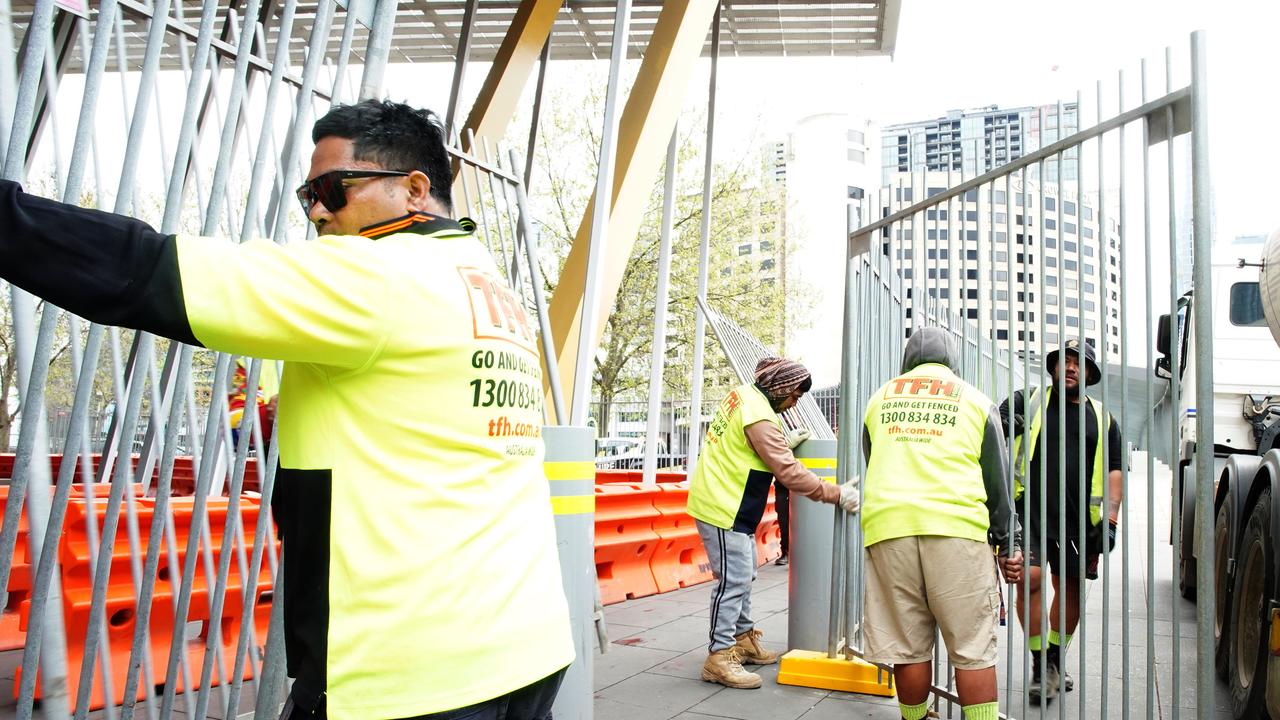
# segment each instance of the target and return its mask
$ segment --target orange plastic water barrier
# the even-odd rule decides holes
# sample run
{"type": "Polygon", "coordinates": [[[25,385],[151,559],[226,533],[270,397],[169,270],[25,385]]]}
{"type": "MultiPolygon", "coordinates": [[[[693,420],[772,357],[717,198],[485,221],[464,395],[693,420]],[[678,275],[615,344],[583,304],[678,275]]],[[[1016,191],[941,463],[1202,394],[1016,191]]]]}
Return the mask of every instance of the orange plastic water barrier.
{"type": "MultiPolygon", "coordinates": [[[[89,622],[92,592],[87,524],[91,519],[100,525],[105,517],[105,492],[91,509],[82,497],[71,499],[59,549],[68,657],[68,684],[77,688],[89,622]]],[[[109,646],[98,650],[110,658],[115,704],[121,704],[137,613],[137,599],[134,588],[126,529],[121,526],[112,552],[106,599],[106,627],[109,646]]],[[[162,682],[175,626],[174,605],[193,521],[194,498],[172,498],[171,503],[175,524],[177,565],[170,565],[169,547],[163,547],[151,609],[149,654],[158,682],[162,682]]],[[[208,636],[215,624],[210,618],[210,579],[198,564],[186,622],[180,630],[188,638],[184,648],[193,685],[198,684],[208,636]]],[[[223,665],[229,673],[239,635],[244,583],[236,559],[232,557],[223,607],[216,621],[220,628],[223,665]]],[[[254,585],[254,619],[259,646],[265,642],[272,598],[270,571],[265,561],[254,585]]],[[[228,498],[209,498],[208,505],[212,561],[217,567],[228,509],[228,498]]],[[[241,497],[240,510],[244,530],[246,559],[253,543],[259,509],[258,497],[241,497]]],[[[154,499],[139,498],[136,502],[141,545],[136,552],[144,556],[155,508],[154,499]]],[[[96,672],[91,706],[94,710],[107,704],[100,677],[96,672]]],[[[25,632],[31,608],[29,600],[20,607],[20,628],[25,632]]],[[[145,697],[146,685],[139,683],[138,699],[145,697]]],[[[184,691],[185,684],[179,676],[177,691],[184,691]]],[[[244,679],[251,677],[251,669],[245,664],[244,679]]],[[[15,679],[15,690],[21,679],[21,670],[15,679]]],[[[222,673],[215,672],[215,683],[222,673]]]]}
{"type": "Polygon", "coordinates": [[[595,537],[594,555],[602,603],[608,604],[655,594],[659,591],[651,570],[651,560],[658,549],[659,537],[654,528],[654,523],[660,516],[653,499],[662,491],[656,488],[646,488],[639,484],[596,484],[595,537]]]}
{"type": "MultiPolygon", "coordinates": [[[[663,473],[656,487],[647,488],[638,481],[640,471],[598,471],[596,488],[595,557],[602,602],[608,604],[682,588],[711,580],[712,573],[693,518],[687,514],[688,484],[682,473],[663,473]]],[[[779,535],[772,489],[756,536],[758,564],[763,564],[779,554],[779,535]]]]}

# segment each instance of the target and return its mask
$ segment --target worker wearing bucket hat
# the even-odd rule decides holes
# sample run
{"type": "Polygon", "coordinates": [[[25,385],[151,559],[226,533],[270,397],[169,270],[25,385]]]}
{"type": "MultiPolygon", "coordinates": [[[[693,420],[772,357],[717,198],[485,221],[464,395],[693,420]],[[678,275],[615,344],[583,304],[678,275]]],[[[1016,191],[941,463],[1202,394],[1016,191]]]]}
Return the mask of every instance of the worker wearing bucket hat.
{"type": "Polygon", "coordinates": [[[1018,587],[1015,607],[1032,652],[1032,678],[1028,690],[1029,699],[1036,704],[1046,703],[1057,696],[1060,689],[1072,690],[1072,679],[1063,673],[1065,653],[1079,620],[1081,600],[1079,576],[1095,580],[1104,541],[1114,548],[1122,494],[1122,445],[1119,427],[1099,401],[1089,397],[1083,389],[1101,382],[1102,373],[1091,344],[1072,338],[1046,356],[1044,365],[1051,384],[1015,392],[999,409],[1006,434],[1012,429],[1014,450],[1015,502],[1029,520],[1030,533],[1027,546],[1030,569],[1018,587]],[[1051,570],[1053,590],[1047,644],[1043,635],[1041,612],[1042,565],[1047,558],[1051,570]],[[1081,513],[1086,513],[1084,537],[1080,537],[1081,513]]]}

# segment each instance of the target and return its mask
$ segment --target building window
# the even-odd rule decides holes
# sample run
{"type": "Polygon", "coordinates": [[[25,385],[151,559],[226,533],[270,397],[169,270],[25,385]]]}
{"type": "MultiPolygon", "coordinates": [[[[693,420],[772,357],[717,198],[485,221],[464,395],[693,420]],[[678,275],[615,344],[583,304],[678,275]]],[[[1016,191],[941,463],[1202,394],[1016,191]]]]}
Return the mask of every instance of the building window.
{"type": "Polygon", "coordinates": [[[1078,253],[1078,248],[1077,243],[1072,241],[1064,241],[1063,246],[1065,251],[1069,253],[1078,253]]]}
{"type": "Polygon", "coordinates": [[[1045,257],[1045,266],[1051,268],[1057,268],[1057,258],[1051,255],[1045,257]]]}
{"type": "Polygon", "coordinates": [[[1051,218],[1044,218],[1045,228],[1051,230],[1055,230],[1057,224],[1055,219],[1051,218]]]}
{"type": "Polygon", "coordinates": [[[1090,221],[1094,219],[1094,212],[1091,207],[1085,206],[1083,209],[1083,216],[1085,220],[1090,220],[1090,221]]]}
{"type": "Polygon", "coordinates": [[[761,270],[764,271],[772,270],[775,266],[775,260],[772,258],[767,258],[761,262],[760,267],[761,270]]]}
{"type": "Polygon", "coordinates": [[[995,212],[995,224],[1007,224],[1008,219],[1006,213],[1002,212],[995,212]]]}
{"type": "Polygon", "coordinates": [[[1073,235],[1077,233],[1077,226],[1073,223],[1064,221],[1063,226],[1063,230],[1064,234],[1073,234],[1073,235]]]}
{"type": "Polygon", "coordinates": [[[931,208],[926,211],[926,218],[929,220],[941,220],[945,221],[948,220],[948,211],[944,208],[931,208]]]}
{"type": "Polygon", "coordinates": [[[746,244],[740,244],[738,250],[739,256],[749,255],[752,251],[752,246],[748,243],[746,244]]]}
{"type": "Polygon", "coordinates": [[[1085,281],[1084,286],[1084,291],[1091,294],[1096,291],[1096,287],[1094,283],[1085,281]]]}
{"type": "Polygon", "coordinates": [[[1066,323],[1068,327],[1079,327],[1079,317],[1067,315],[1066,319],[1066,323]]]}
{"type": "Polygon", "coordinates": [[[1002,282],[1008,282],[1008,272],[1003,270],[999,270],[994,272],[994,280],[1002,282]]]}
{"type": "Polygon", "coordinates": [[[973,249],[969,249],[965,251],[965,259],[967,260],[974,261],[978,260],[978,251],[973,249]]]}
{"type": "Polygon", "coordinates": [[[997,329],[996,334],[997,340],[1008,340],[1008,333],[1007,329],[997,329]]]}
{"type": "Polygon", "coordinates": [[[1079,301],[1077,297],[1071,296],[1066,296],[1064,299],[1067,308],[1074,309],[1079,309],[1079,301]]]}
{"type": "Polygon", "coordinates": [[[977,320],[977,308],[968,308],[965,312],[966,319],[977,320]]]}
{"type": "Polygon", "coordinates": [[[1058,323],[1059,319],[1057,313],[1046,313],[1046,323],[1050,325],[1054,325],[1058,323]]]}
{"type": "Polygon", "coordinates": [[[1024,299],[1024,292],[1020,291],[1017,294],[1017,302],[1035,302],[1035,293],[1033,292],[1025,295],[1030,298],[1028,299],[1030,300],[1024,299]]]}
{"type": "Polygon", "coordinates": [[[865,136],[863,132],[851,129],[847,131],[847,139],[851,142],[865,145],[865,136]]]}
{"type": "Polygon", "coordinates": [[[1043,202],[1045,210],[1052,211],[1056,209],[1056,198],[1052,197],[1044,197],[1043,202]]]}
{"type": "Polygon", "coordinates": [[[995,300],[999,302],[1006,301],[1008,300],[1008,291],[1006,290],[997,289],[995,292],[995,300]]]}
{"type": "Polygon", "coordinates": [[[1084,267],[1084,274],[1091,276],[1096,273],[1096,267],[1089,263],[1085,263],[1083,267],[1084,267]]]}
{"type": "Polygon", "coordinates": [[[1085,226],[1083,229],[1083,237],[1087,239],[1091,239],[1095,237],[1095,234],[1092,228],[1085,226]]]}
{"type": "Polygon", "coordinates": [[[1064,212],[1069,215],[1077,215],[1077,208],[1076,203],[1072,202],[1073,201],[1064,200],[1063,204],[1064,212]]]}
{"type": "Polygon", "coordinates": [[[964,240],[972,242],[978,242],[978,230],[968,230],[964,232],[964,240]]]}
{"type": "Polygon", "coordinates": [[[759,243],[759,247],[762,252],[768,252],[773,250],[773,240],[761,240],[759,243]]]}
{"type": "Polygon", "coordinates": [[[978,212],[975,210],[966,210],[965,213],[965,220],[969,222],[978,222],[978,212]]]}
{"type": "Polygon", "coordinates": [[[1074,272],[1078,270],[1078,264],[1075,260],[1066,259],[1063,263],[1064,269],[1069,272],[1074,272]]]}
{"type": "Polygon", "coordinates": [[[973,300],[977,300],[978,296],[978,290],[975,288],[966,289],[966,299],[973,300]]]}
{"type": "Polygon", "coordinates": [[[995,253],[995,262],[1007,262],[1008,258],[1008,254],[1006,251],[998,250],[995,253]]]}
{"type": "Polygon", "coordinates": [[[1057,277],[1054,275],[1049,275],[1045,277],[1045,282],[1047,287],[1057,287],[1058,285],[1057,277]]]}
{"type": "Polygon", "coordinates": [[[993,194],[993,203],[1007,203],[1007,193],[1003,190],[995,190],[993,194]]]}
{"type": "Polygon", "coordinates": [[[865,162],[865,153],[863,150],[852,148],[847,149],[847,159],[852,162],[863,163],[865,162]]]}
{"type": "Polygon", "coordinates": [[[1093,246],[1089,244],[1083,244],[1083,254],[1088,257],[1094,257],[1095,253],[1093,246]]]}
{"type": "MultiPolygon", "coordinates": [[[[965,278],[971,280],[978,280],[978,269],[969,269],[965,271],[965,278]]],[[[970,299],[976,299],[976,294],[975,296],[970,299]]]]}

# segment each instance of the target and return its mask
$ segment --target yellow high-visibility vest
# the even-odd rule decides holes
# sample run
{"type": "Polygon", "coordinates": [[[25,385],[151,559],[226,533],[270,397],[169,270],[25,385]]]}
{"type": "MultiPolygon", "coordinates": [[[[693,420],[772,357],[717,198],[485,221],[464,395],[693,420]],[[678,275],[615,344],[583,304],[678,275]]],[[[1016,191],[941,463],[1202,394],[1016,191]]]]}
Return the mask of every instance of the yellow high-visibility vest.
{"type": "Polygon", "coordinates": [[[754,533],[764,512],[773,475],[746,440],[745,427],[760,421],[772,422],[781,430],[781,421],[762,392],[753,385],[744,384],[731,391],[721,402],[705,436],[703,447],[690,482],[687,510],[690,516],[719,528],[741,532],[754,533]]]}
{"type": "Polygon", "coordinates": [[[414,717],[472,705],[519,689],[567,666],[574,658],[567,604],[562,585],[549,487],[543,469],[541,368],[532,321],[482,244],[455,221],[420,214],[366,233],[374,237],[330,236],[284,246],[264,241],[236,244],[215,238],[177,237],[177,258],[186,315],[194,336],[206,347],[252,356],[284,359],[276,432],[281,450],[273,508],[284,542],[284,612],[289,668],[298,688],[326,694],[328,718],[343,720],[414,717]]]}
{"type": "Polygon", "coordinates": [[[986,542],[990,522],[981,459],[984,436],[992,408],[991,400],[944,365],[926,362],[888,382],[871,397],[863,422],[871,440],[871,453],[864,481],[861,517],[865,546],[894,538],[925,535],[956,537],[986,542]]]}
{"type": "MultiPolygon", "coordinates": [[[[1035,410],[1027,432],[1014,438],[1015,456],[1014,474],[1015,478],[1014,500],[1019,499],[1024,491],[1029,458],[1034,456],[1034,450],[1041,430],[1044,410],[1048,405],[1052,387],[1042,394],[1040,388],[1034,388],[1023,409],[1034,406],[1035,410]]],[[[1093,413],[1099,430],[1094,455],[1089,496],[1089,516],[1091,525],[1098,526],[1101,520],[1104,495],[1104,474],[1103,445],[1109,433],[1111,418],[1095,400],[1085,394],[1085,402],[1093,413]]]]}

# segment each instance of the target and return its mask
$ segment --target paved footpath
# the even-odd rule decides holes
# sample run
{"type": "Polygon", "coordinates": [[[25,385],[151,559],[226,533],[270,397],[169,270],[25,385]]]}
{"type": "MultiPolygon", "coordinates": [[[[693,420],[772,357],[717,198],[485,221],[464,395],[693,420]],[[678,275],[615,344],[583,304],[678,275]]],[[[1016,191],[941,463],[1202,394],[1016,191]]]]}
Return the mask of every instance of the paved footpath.
{"type": "MultiPolygon", "coordinates": [[[[1128,502],[1131,551],[1128,564],[1129,608],[1124,612],[1125,558],[1119,547],[1110,560],[1111,576],[1105,592],[1102,579],[1089,584],[1084,620],[1085,652],[1077,640],[1069,654],[1067,672],[1076,678],[1077,690],[1044,708],[1024,704],[1021,631],[1010,607],[1008,627],[1002,630],[1000,641],[1000,700],[1002,713],[1019,718],[1123,718],[1126,703],[1131,718],[1194,718],[1196,705],[1195,605],[1176,596],[1168,529],[1170,487],[1168,471],[1156,464],[1153,493],[1147,492],[1146,455],[1137,452],[1133,459],[1128,502]],[[1154,574],[1148,575],[1148,518],[1154,518],[1154,574]],[[1123,619],[1129,618],[1129,674],[1125,680],[1123,619]],[[1178,688],[1174,693],[1173,652],[1176,623],[1178,640],[1178,688]],[[1155,673],[1147,673],[1148,652],[1154,659],[1155,673]],[[1151,620],[1151,642],[1148,648],[1148,616],[1151,620]],[[1106,674],[1102,646],[1106,647],[1106,674]]],[[[699,679],[706,652],[710,583],[665,594],[611,605],[605,611],[611,642],[608,653],[595,656],[595,719],[600,720],[648,720],[726,718],[742,720],[852,720],[864,718],[891,720],[899,717],[896,700],[776,684],[777,665],[757,668],[766,683],[758,690],[732,690],[699,679]]],[[[779,652],[786,650],[788,568],[768,564],[761,568],[753,590],[753,610],[766,647],[779,652]]],[[[1225,684],[1216,685],[1215,719],[1230,720],[1225,684]]],[[[960,709],[943,702],[938,710],[943,717],[961,718],[960,709]]]]}

